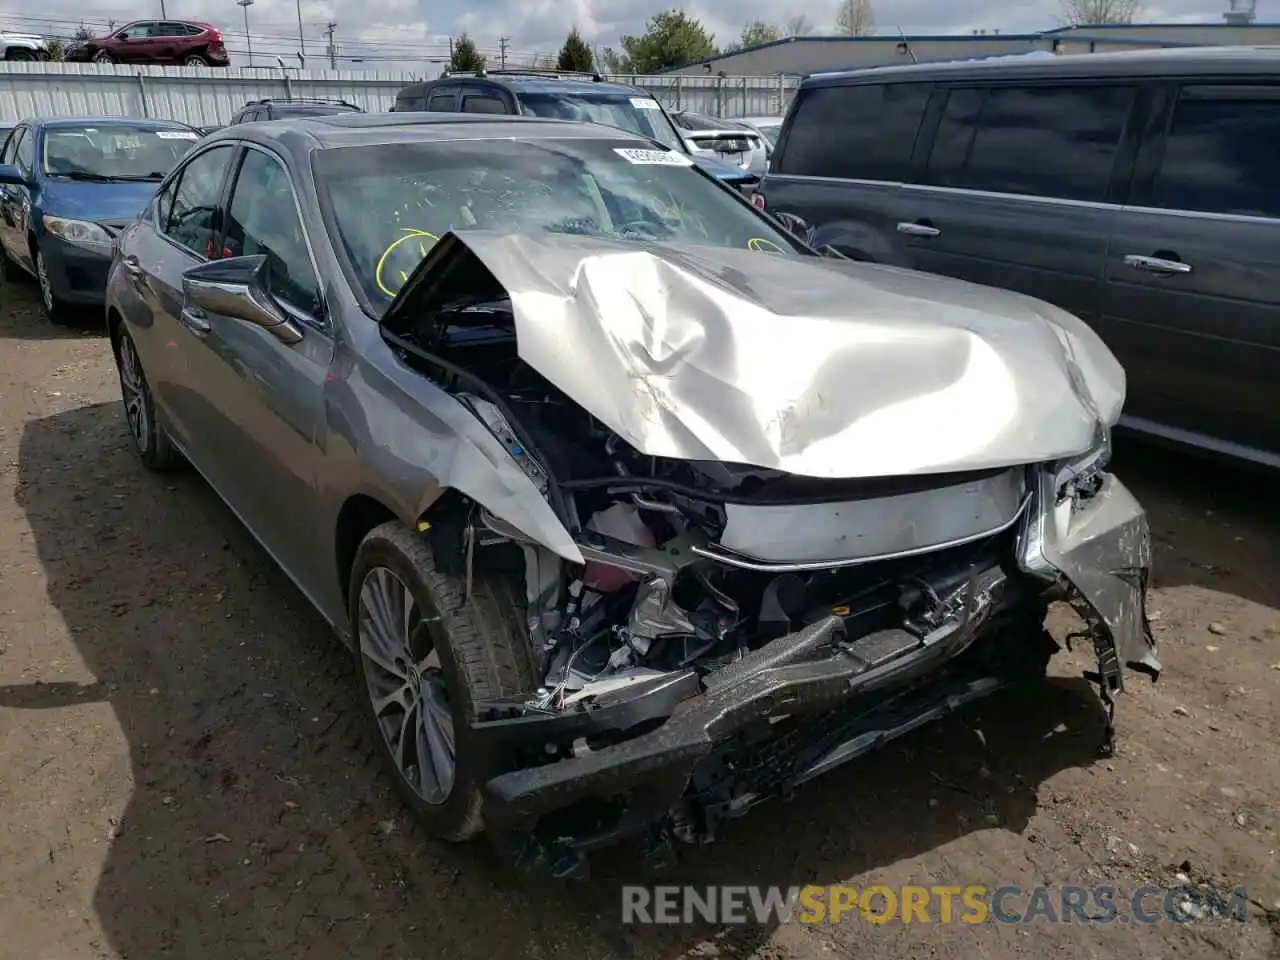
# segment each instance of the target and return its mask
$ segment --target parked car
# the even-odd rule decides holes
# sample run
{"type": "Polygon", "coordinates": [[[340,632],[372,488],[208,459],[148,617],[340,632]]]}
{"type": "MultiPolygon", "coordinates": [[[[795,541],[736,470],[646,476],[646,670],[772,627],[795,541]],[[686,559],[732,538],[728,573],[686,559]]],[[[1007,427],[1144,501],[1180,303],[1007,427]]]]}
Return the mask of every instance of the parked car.
{"type": "Polygon", "coordinates": [[[255,121],[314,116],[322,116],[356,112],[363,112],[362,108],[343,100],[315,98],[268,98],[248,102],[231,118],[230,125],[255,121]]]}
{"type": "Polygon", "coordinates": [[[753,116],[733,118],[729,121],[745,126],[761,135],[770,154],[777,141],[783,120],[782,116],[753,116]]]}
{"type": "Polygon", "coordinates": [[[413,84],[399,91],[392,112],[432,111],[536,116],[606,124],[651,138],[669,148],[693,156],[698,166],[727,184],[749,195],[759,182],[759,174],[721,161],[712,155],[692,153],[660,103],[641,88],[604,82],[599,74],[512,69],[447,74],[435,80],[413,84]]]}
{"type": "Polygon", "coordinates": [[[768,166],[768,153],[765,140],[761,135],[733,121],[710,117],[678,109],[670,114],[691,154],[709,157],[763,175],[768,166]]]}
{"type": "Polygon", "coordinates": [[[1280,383],[1274,359],[1280,340],[1280,196],[1269,159],[1280,125],[1280,49],[1253,47],[1164,50],[1006,61],[937,64],[813,76],[804,81],[788,114],[761,200],[812,225],[814,242],[833,244],[849,255],[1001,286],[1047,300],[1080,316],[1110,345],[1126,369],[1130,392],[1123,426],[1154,438],[1280,468],[1280,383]]]}
{"type": "Polygon", "coordinates": [[[35,34],[18,33],[0,30],[0,60],[13,61],[45,61],[50,58],[46,38],[35,34]]]}
{"type": "Polygon", "coordinates": [[[11,282],[22,271],[37,278],[43,311],[50,323],[63,324],[73,306],[102,305],[113,240],[118,232],[144,208],[159,183],[198,138],[195,130],[177,122],[123,118],[31,120],[18,124],[0,152],[0,277],[11,282]]]}
{"type": "Polygon", "coordinates": [[[105,36],[71,44],[65,58],[71,62],[179,64],[190,66],[229,66],[230,60],[220,31],[212,25],[196,21],[168,21],[144,20],[129,23],[105,36]]]}
{"type": "Polygon", "coordinates": [[[1055,646],[1041,626],[1050,597],[1068,597],[1084,611],[1108,704],[1123,685],[1122,664],[1154,675],[1160,670],[1143,607],[1151,550],[1145,514],[1105,463],[1125,389],[1122,369],[1089,327],[1054,306],[978,285],[820,256],[703,173],[685,155],[618,128],[545,119],[399,112],[234,125],[203,140],[171,174],[144,215],[121,232],[108,283],[108,325],[134,445],[147,468],[193,463],[356,653],[354,673],[375,739],[407,803],[437,836],[459,841],[485,829],[502,852],[571,872],[587,849],[631,835],[707,840],[724,813],[741,811],[1008,682],[1040,676],[1055,646]]]}
{"type": "Polygon", "coordinates": [[[224,125],[218,124],[208,125],[200,126],[195,128],[201,136],[205,136],[223,128],[224,125]]]}

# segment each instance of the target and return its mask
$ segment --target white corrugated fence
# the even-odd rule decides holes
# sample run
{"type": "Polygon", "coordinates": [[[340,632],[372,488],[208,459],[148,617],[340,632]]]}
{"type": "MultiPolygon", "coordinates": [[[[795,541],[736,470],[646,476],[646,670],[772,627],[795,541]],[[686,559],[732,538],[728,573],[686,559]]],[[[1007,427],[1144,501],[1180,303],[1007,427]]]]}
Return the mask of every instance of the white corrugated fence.
{"type": "MultiPolygon", "coordinates": [[[[65,63],[0,62],[0,121],[59,116],[132,116],[171,119],[199,126],[225,124],[245,102],[266,97],[318,97],[344,99],[370,111],[387,111],[401,87],[424,78],[410,71],[378,72],[252,68],[175,67],[65,63]]],[[[668,106],[716,116],[778,115],[785,109],[797,83],[794,77],[696,77],[672,75],[640,76],[624,75],[607,78],[643,88],[668,106]]]]}

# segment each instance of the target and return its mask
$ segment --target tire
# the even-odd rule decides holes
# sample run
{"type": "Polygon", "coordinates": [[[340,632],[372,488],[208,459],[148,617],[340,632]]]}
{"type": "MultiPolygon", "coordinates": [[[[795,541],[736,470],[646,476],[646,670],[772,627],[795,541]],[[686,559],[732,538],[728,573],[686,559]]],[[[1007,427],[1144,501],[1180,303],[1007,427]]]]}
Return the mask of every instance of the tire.
{"type": "Polygon", "coordinates": [[[0,283],[15,284],[29,279],[29,275],[18,265],[11,260],[5,250],[0,246],[0,283]]]}
{"type": "Polygon", "coordinates": [[[37,60],[37,56],[35,52],[24,49],[11,49],[6,52],[6,59],[10,61],[25,62],[33,62],[37,60]]]}
{"type": "Polygon", "coordinates": [[[138,457],[147,469],[159,473],[171,471],[181,463],[181,457],[158,420],[149,387],[134,342],[122,323],[117,338],[115,354],[126,418],[138,457]]]}
{"type": "Polygon", "coordinates": [[[471,601],[464,602],[465,584],[437,571],[428,541],[396,520],[372,529],[358,549],[351,573],[349,615],[356,653],[358,680],[366,717],[381,755],[406,803],[432,835],[459,843],[483,831],[480,790],[483,776],[465,731],[476,701],[529,695],[536,687],[532,654],[523,623],[523,586],[503,578],[475,573],[471,601]],[[455,758],[448,789],[429,798],[425,783],[445,780],[423,772],[419,763],[412,783],[408,765],[397,762],[393,750],[403,745],[404,735],[392,736],[417,705],[420,716],[428,717],[442,710],[437,688],[443,687],[451,729],[463,735],[452,737],[455,758]],[[419,692],[386,706],[381,722],[374,708],[374,697],[403,681],[377,664],[387,658],[370,654],[378,648],[374,619],[366,611],[379,608],[379,585],[388,583],[388,573],[413,599],[412,613],[394,619],[414,623],[405,657],[419,668],[404,671],[403,692],[417,682],[419,692]]]}
{"type": "Polygon", "coordinates": [[[113,55],[104,50],[105,51],[100,51],[93,55],[92,62],[103,64],[114,64],[116,61],[113,55]]]}
{"type": "Polygon", "coordinates": [[[41,310],[45,318],[51,325],[64,326],[70,322],[70,308],[54,293],[42,251],[33,241],[33,258],[40,295],[41,310]]]}
{"type": "Polygon", "coordinates": [[[182,63],[187,66],[208,66],[208,62],[203,55],[197,53],[188,55],[182,60],[182,63]]]}

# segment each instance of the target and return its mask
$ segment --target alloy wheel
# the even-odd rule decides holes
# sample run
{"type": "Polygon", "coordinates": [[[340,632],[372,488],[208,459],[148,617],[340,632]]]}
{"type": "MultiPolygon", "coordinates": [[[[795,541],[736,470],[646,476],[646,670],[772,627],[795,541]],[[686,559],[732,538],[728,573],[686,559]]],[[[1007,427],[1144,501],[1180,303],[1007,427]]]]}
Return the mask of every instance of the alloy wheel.
{"type": "Polygon", "coordinates": [[[131,338],[123,336],[120,343],[119,373],[126,415],[131,432],[140,451],[146,452],[149,439],[149,421],[146,392],[147,388],[141,365],[131,338]]]}
{"type": "Polygon", "coordinates": [[[377,722],[400,774],[421,799],[432,806],[446,803],[452,791],[456,774],[456,752],[452,709],[438,651],[430,632],[441,622],[435,611],[421,607],[403,581],[389,568],[378,566],[371,569],[362,581],[358,601],[358,642],[368,692],[377,722]]]}

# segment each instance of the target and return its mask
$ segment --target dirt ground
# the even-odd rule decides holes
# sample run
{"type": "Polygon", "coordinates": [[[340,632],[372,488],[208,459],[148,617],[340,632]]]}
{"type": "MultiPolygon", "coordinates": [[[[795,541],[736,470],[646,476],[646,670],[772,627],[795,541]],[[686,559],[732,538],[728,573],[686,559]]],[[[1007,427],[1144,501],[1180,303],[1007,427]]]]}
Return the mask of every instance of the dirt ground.
{"type": "Polygon", "coordinates": [[[1158,545],[1153,617],[1167,673],[1156,686],[1136,676],[1118,714],[1118,752],[1108,760],[1096,754],[1102,717],[1079,671],[1090,666],[1083,652],[1058,658],[1053,685],[999,696],[809,785],[793,801],[757,808],[663,882],[795,884],[1114,884],[1122,889],[1190,880],[1249,889],[1248,921],[1124,927],[866,924],[758,927],[621,926],[618,885],[637,868],[623,852],[599,866],[590,884],[513,885],[481,846],[453,847],[430,841],[406,819],[359,724],[349,660],[299,594],[196,475],[155,478],[133,459],[102,330],[58,331],[40,323],[30,287],[0,288],[0,956],[7,960],[202,958],[606,958],[879,956],[1081,958],[1280,957],[1280,514],[1273,481],[1137,446],[1122,447],[1117,468],[1149,508],[1158,545]]]}

